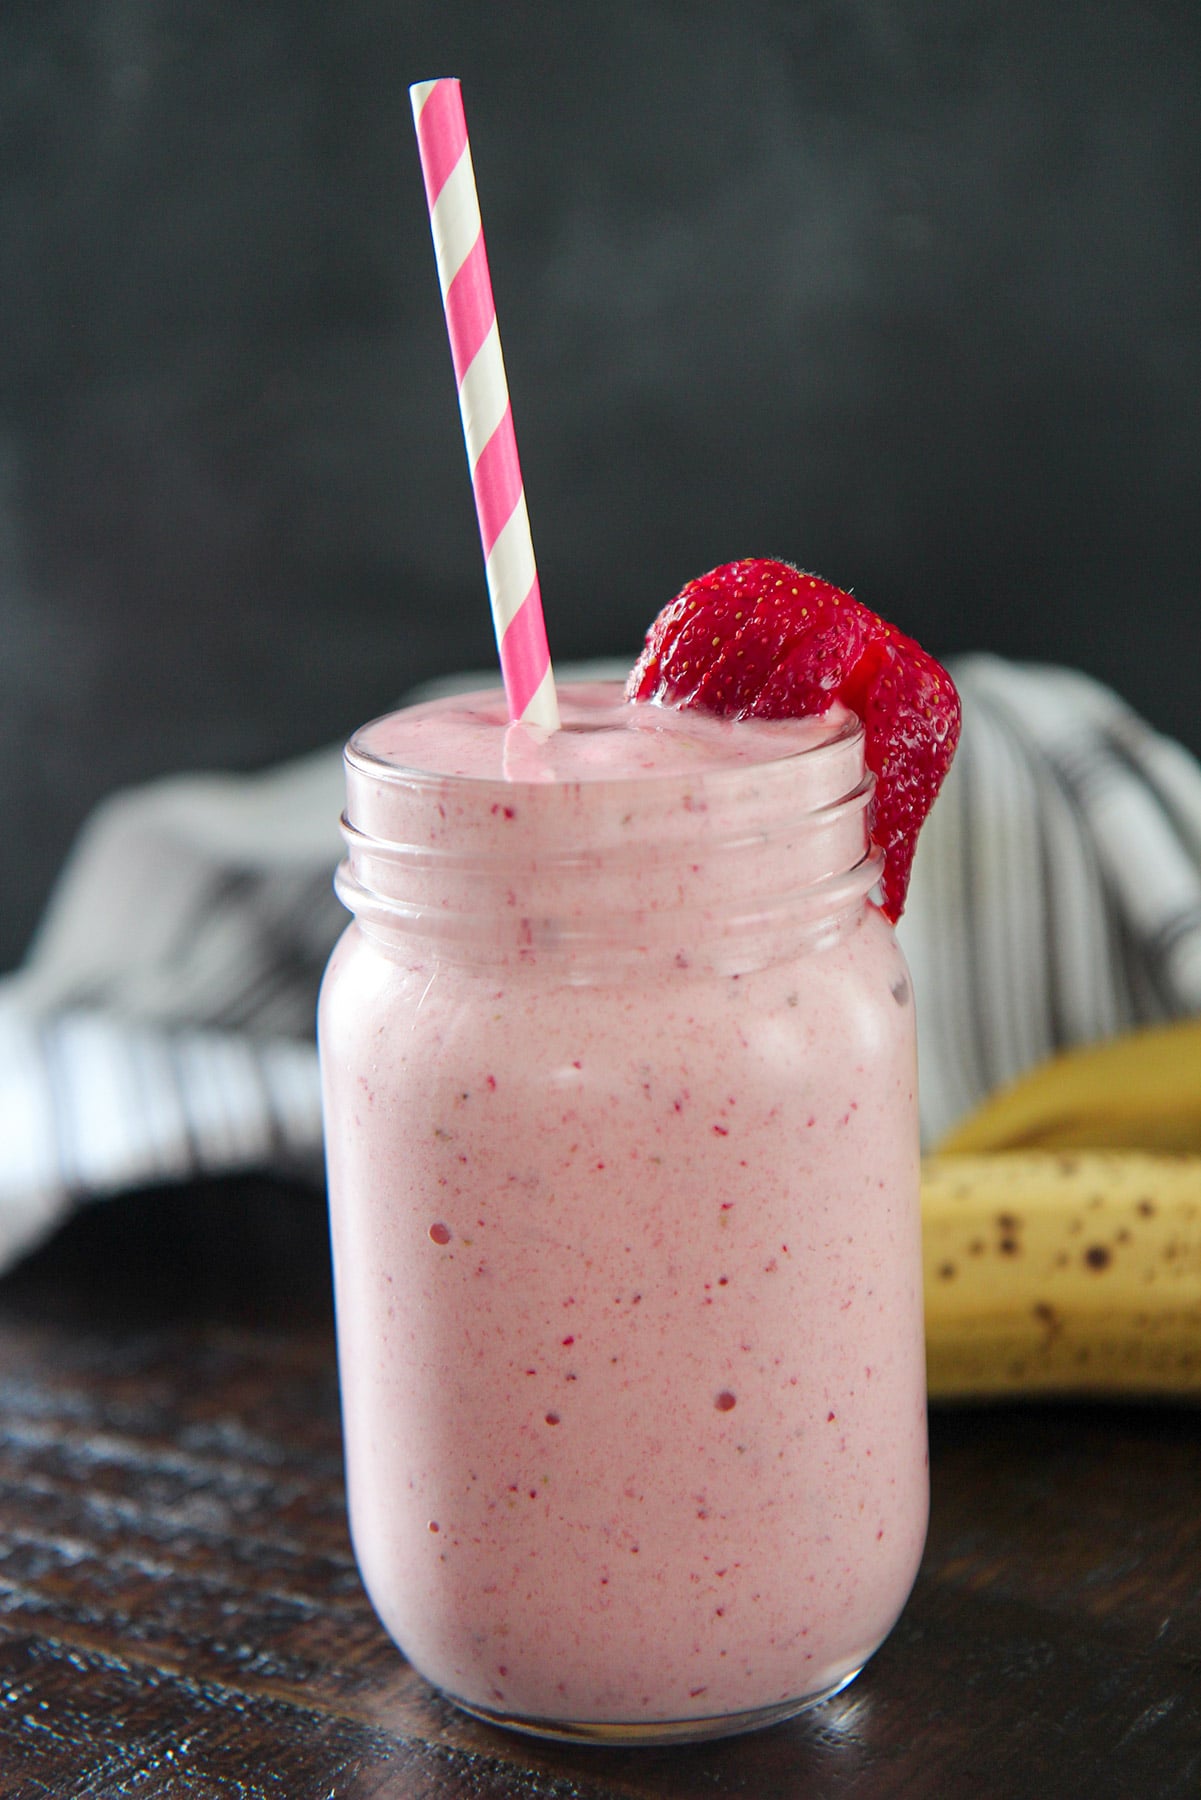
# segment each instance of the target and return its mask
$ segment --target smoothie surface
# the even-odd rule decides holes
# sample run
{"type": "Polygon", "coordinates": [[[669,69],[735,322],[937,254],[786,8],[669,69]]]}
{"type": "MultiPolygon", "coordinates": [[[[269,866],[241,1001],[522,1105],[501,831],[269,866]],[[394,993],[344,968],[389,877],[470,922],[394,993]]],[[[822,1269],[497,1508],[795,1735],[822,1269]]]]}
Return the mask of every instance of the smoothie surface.
{"type": "Polygon", "coordinates": [[[509,721],[500,688],[428,701],[379,718],[357,732],[347,754],[360,764],[487,781],[576,783],[684,776],[701,769],[737,768],[780,761],[843,741],[858,728],[854,715],[838,702],[819,717],[773,720],[733,720],[694,710],[625,701],[617,681],[565,685],[559,692],[562,728],[551,736],[509,721]]]}

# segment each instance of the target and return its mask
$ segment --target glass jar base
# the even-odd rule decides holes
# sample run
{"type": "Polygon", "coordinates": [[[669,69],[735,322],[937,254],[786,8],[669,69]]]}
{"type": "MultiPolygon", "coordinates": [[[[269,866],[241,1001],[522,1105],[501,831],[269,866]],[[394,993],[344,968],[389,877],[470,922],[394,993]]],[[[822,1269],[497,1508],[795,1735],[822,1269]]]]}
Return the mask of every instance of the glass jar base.
{"type": "Polygon", "coordinates": [[[450,1693],[444,1696],[460,1709],[488,1724],[536,1738],[611,1746],[660,1745],[696,1743],[753,1732],[783,1722],[824,1703],[847,1687],[861,1671],[862,1664],[818,1692],[755,1709],[728,1714],[671,1720],[631,1721],[567,1721],[522,1717],[465,1702],[450,1693]]]}

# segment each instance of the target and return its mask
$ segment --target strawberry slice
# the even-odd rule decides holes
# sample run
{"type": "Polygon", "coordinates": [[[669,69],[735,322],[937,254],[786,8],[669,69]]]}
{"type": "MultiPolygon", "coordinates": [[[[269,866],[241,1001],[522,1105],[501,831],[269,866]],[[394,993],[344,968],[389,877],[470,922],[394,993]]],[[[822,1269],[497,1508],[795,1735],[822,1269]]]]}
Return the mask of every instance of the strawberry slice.
{"type": "Polygon", "coordinates": [[[948,673],[914,641],[832,584],[777,560],[749,559],[724,565],[689,583],[655,620],[627,684],[627,698],[699,708],[735,718],[781,718],[821,714],[837,699],[860,716],[865,730],[865,761],[876,777],[872,832],[885,857],[882,891],[883,912],[895,922],[903,910],[917,836],[950,765],[959,736],[961,703],[948,673]]]}

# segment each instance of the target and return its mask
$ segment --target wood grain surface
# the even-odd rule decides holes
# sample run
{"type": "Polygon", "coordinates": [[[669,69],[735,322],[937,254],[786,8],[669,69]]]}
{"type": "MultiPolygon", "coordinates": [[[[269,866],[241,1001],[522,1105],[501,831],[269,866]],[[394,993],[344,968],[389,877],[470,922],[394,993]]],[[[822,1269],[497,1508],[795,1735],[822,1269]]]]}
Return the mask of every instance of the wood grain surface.
{"type": "Polygon", "coordinates": [[[933,1515],[923,1573],[900,1625],[857,1684],[807,1717],[750,1737],[688,1749],[624,1751],[538,1745],[479,1725],[445,1703],[410,1670],[379,1628],[357,1579],[346,1530],[324,1213],[311,1195],[249,1181],[127,1198],[79,1217],[54,1244],[0,1285],[0,1800],[152,1800],[183,1795],[195,1800],[610,1800],[656,1796],[834,1800],[1010,1800],[1022,1796],[1195,1800],[1201,1781],[1201,1417],[1188,1410],[1038,1406],[938,1412],[932,1422],[933,1515]]]}

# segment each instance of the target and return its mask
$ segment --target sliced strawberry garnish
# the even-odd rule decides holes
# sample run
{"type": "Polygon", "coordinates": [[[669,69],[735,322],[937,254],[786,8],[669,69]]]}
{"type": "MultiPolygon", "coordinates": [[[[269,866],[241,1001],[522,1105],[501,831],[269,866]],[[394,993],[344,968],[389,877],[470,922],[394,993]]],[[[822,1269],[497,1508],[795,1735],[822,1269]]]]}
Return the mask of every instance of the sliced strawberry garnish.
{"type": "MultiPolygon", "coordinates": [[[[756,594],[746,594],[740,572],[743,565],[729,565],[730,580],[708,586],[709,577],[690,584],[676,601],[659,613],[652,668],[648,663],[646,679],[653,684],[663,668],[670,668],[682,693],[690,671],[695,671],[697,680],[718,660],[723,646],[737,633],[755,604],[756,594]],[[703,601],[683,603],[693,588],[703,595],[703,601]]],[[[642,662],[647,663],[652,649],[649,635],[642,662]]]]}
{"type": "Polygon", "coordinates": [[[884,854],[883,910],[894,921],[903,909],[917,836],[949,766],[960,734],[960,701],[949,675],[924,649],[839,588],[779,561],[748,559],[723,566],[689,583],[655,620],[627,685],[627,698],[695,707],[733,717],[779,718],[821,714],[838,698],[864,721],[866,763],[876,776],[873,833],[884,854]]]}

